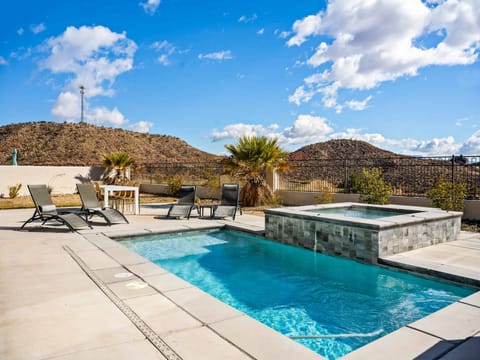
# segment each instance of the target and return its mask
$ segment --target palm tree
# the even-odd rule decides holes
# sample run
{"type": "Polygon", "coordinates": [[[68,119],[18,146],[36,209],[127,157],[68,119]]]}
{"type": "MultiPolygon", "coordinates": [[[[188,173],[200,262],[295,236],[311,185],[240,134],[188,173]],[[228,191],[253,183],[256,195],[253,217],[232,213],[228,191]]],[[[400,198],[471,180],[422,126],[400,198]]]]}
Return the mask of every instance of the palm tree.
{"type": "Polygon", "coordinates": [[[120,152],[114,152],[107,154],[102,155],[102,165],[107,169],[107,173],[106,178],[108,179],[107,183],[108,182],[116,184],[120,183],[126,179],[126,172],[136,161],[126,153],[118,151],[120,152]]]}
{"type": "Polygon", "coordinates": [[[265,179],[267,169],[275,169],[279,171],[284,171],[288,169],[286,162],[286,157],[288,153],[283,151],[278,145],[275,138],[270,139],[264,136],[255,136],[251,137],[245,136],[239,139],[236,145],[230,144],[224,146],[230,152],[231,156],[225,161],[226,165],[230,168],[231,172],[245,179],[246,182],[241,191],[240,196],[240,200],[244,206],[256,206],[265,204],[269,202],[273,199],[273,194],[265,179]]]}

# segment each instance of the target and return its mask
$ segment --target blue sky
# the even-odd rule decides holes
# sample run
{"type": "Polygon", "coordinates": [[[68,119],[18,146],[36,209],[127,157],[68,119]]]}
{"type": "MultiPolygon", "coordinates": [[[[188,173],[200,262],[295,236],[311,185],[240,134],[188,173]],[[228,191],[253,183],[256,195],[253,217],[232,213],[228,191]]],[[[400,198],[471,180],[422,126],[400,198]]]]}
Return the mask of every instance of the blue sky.
{"type": "Polygon", "coordinates": [[[3,3],[0,22],[0,125],[34,121],[78,122],[80,118],[80,84],[85,86],[85,121],[105,126],[179,137],[195,147],[213,153],[224,154],[224,144],[233,143],[242,135],[264,135],[277,137],[282,148],[292,151],[304,145],[336,138],[360,139],[396,152],[419,155],[480,154],[480,0],[333,0],[329,1],[217,0],[208,1],[182,0],[28,1],[3,3]]]}

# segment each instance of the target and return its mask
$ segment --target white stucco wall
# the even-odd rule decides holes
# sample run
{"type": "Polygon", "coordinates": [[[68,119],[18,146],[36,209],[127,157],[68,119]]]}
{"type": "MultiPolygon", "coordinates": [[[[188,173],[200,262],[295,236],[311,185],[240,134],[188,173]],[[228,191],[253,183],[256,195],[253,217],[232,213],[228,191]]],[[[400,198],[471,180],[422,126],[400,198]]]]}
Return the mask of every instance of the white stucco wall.
{"type": "Polygon", "coordinates": [[[9,191],[8,187],[16,184],[21,183],[22,187],[19,195],[29,195],[27,184],[45,184],[52,187],[52,194],[71,194],[76,192],[76,184],[83,181],[94,180],[98,180],[103,172],[103,167],[85,167],[47,166],[0,166],[0,196],[8,197],[9,191]]]}

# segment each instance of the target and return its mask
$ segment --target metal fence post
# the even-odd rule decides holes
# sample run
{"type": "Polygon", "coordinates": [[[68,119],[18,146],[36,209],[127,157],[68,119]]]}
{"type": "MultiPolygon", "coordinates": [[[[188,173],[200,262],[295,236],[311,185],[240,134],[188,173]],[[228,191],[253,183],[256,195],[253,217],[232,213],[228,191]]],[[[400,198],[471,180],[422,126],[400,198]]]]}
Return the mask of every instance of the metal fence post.
{"type": "Polygon", "coordinates": [[[454,187],[455,189],[455,155],[452,155],[451,176],[451,196],[452,204],[454,204],[455,200],[454,187]]]}
{"type": "Polygon", "coordinates": [[[348,170],[347,159],[344,159],[344,172],[345,176],[344,181],[344,193],[349,193],[350,191],[349,186],[350,188],[350,185],[348,181],[348,170]]]}

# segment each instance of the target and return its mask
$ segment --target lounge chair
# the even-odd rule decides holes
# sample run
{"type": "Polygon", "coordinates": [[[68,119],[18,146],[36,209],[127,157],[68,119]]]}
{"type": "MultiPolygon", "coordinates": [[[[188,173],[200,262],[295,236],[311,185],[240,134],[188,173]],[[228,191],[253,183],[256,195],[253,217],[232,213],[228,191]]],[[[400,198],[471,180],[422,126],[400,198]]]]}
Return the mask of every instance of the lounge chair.
{"type": "Polygon", "coordinates": [[[189,219],[193,208],[196,208],[195,202],[196,196],[196,185],[182,185],[177,195],[179,197],[176,203],[171,205],[167,214],[167,218],[185,218],[189,219]]]}
{"type": "Polygon", "coordinates": [[[77,188],[82,202],[82,208],[87,214],[87,216],[92,217],[96,215],[104,218],[108,225],[120,223],[129,223],[123,214],[117,210],[112,208],[102,208],[97,196],[94,185],[89,183],[83,184],[77,184],[77,188]]]}
{"type": "Polygon", "coordinates": [[[225,184],[222,186],[221,203],[213,207],[212,217],[217,218],[224,218],[230,216],[235,220],[236,213],[238,208],[240,210],[240,214],[243,214],[239,204],[239,184],[225,184]]]}
{"type": "Polygon", "coordinates": [[[49,221],[53,220],[65,225],[72,231],[88,228],[92,226],[77,213],[59,213],[56,207],[53,203],[47,187],[46,185],[27,185],[35,206],[35,211],[32,217],[23,224],[20,229],[23,229],[27,224],[37,220],[42,221],[42,225],[49,221]]]}

